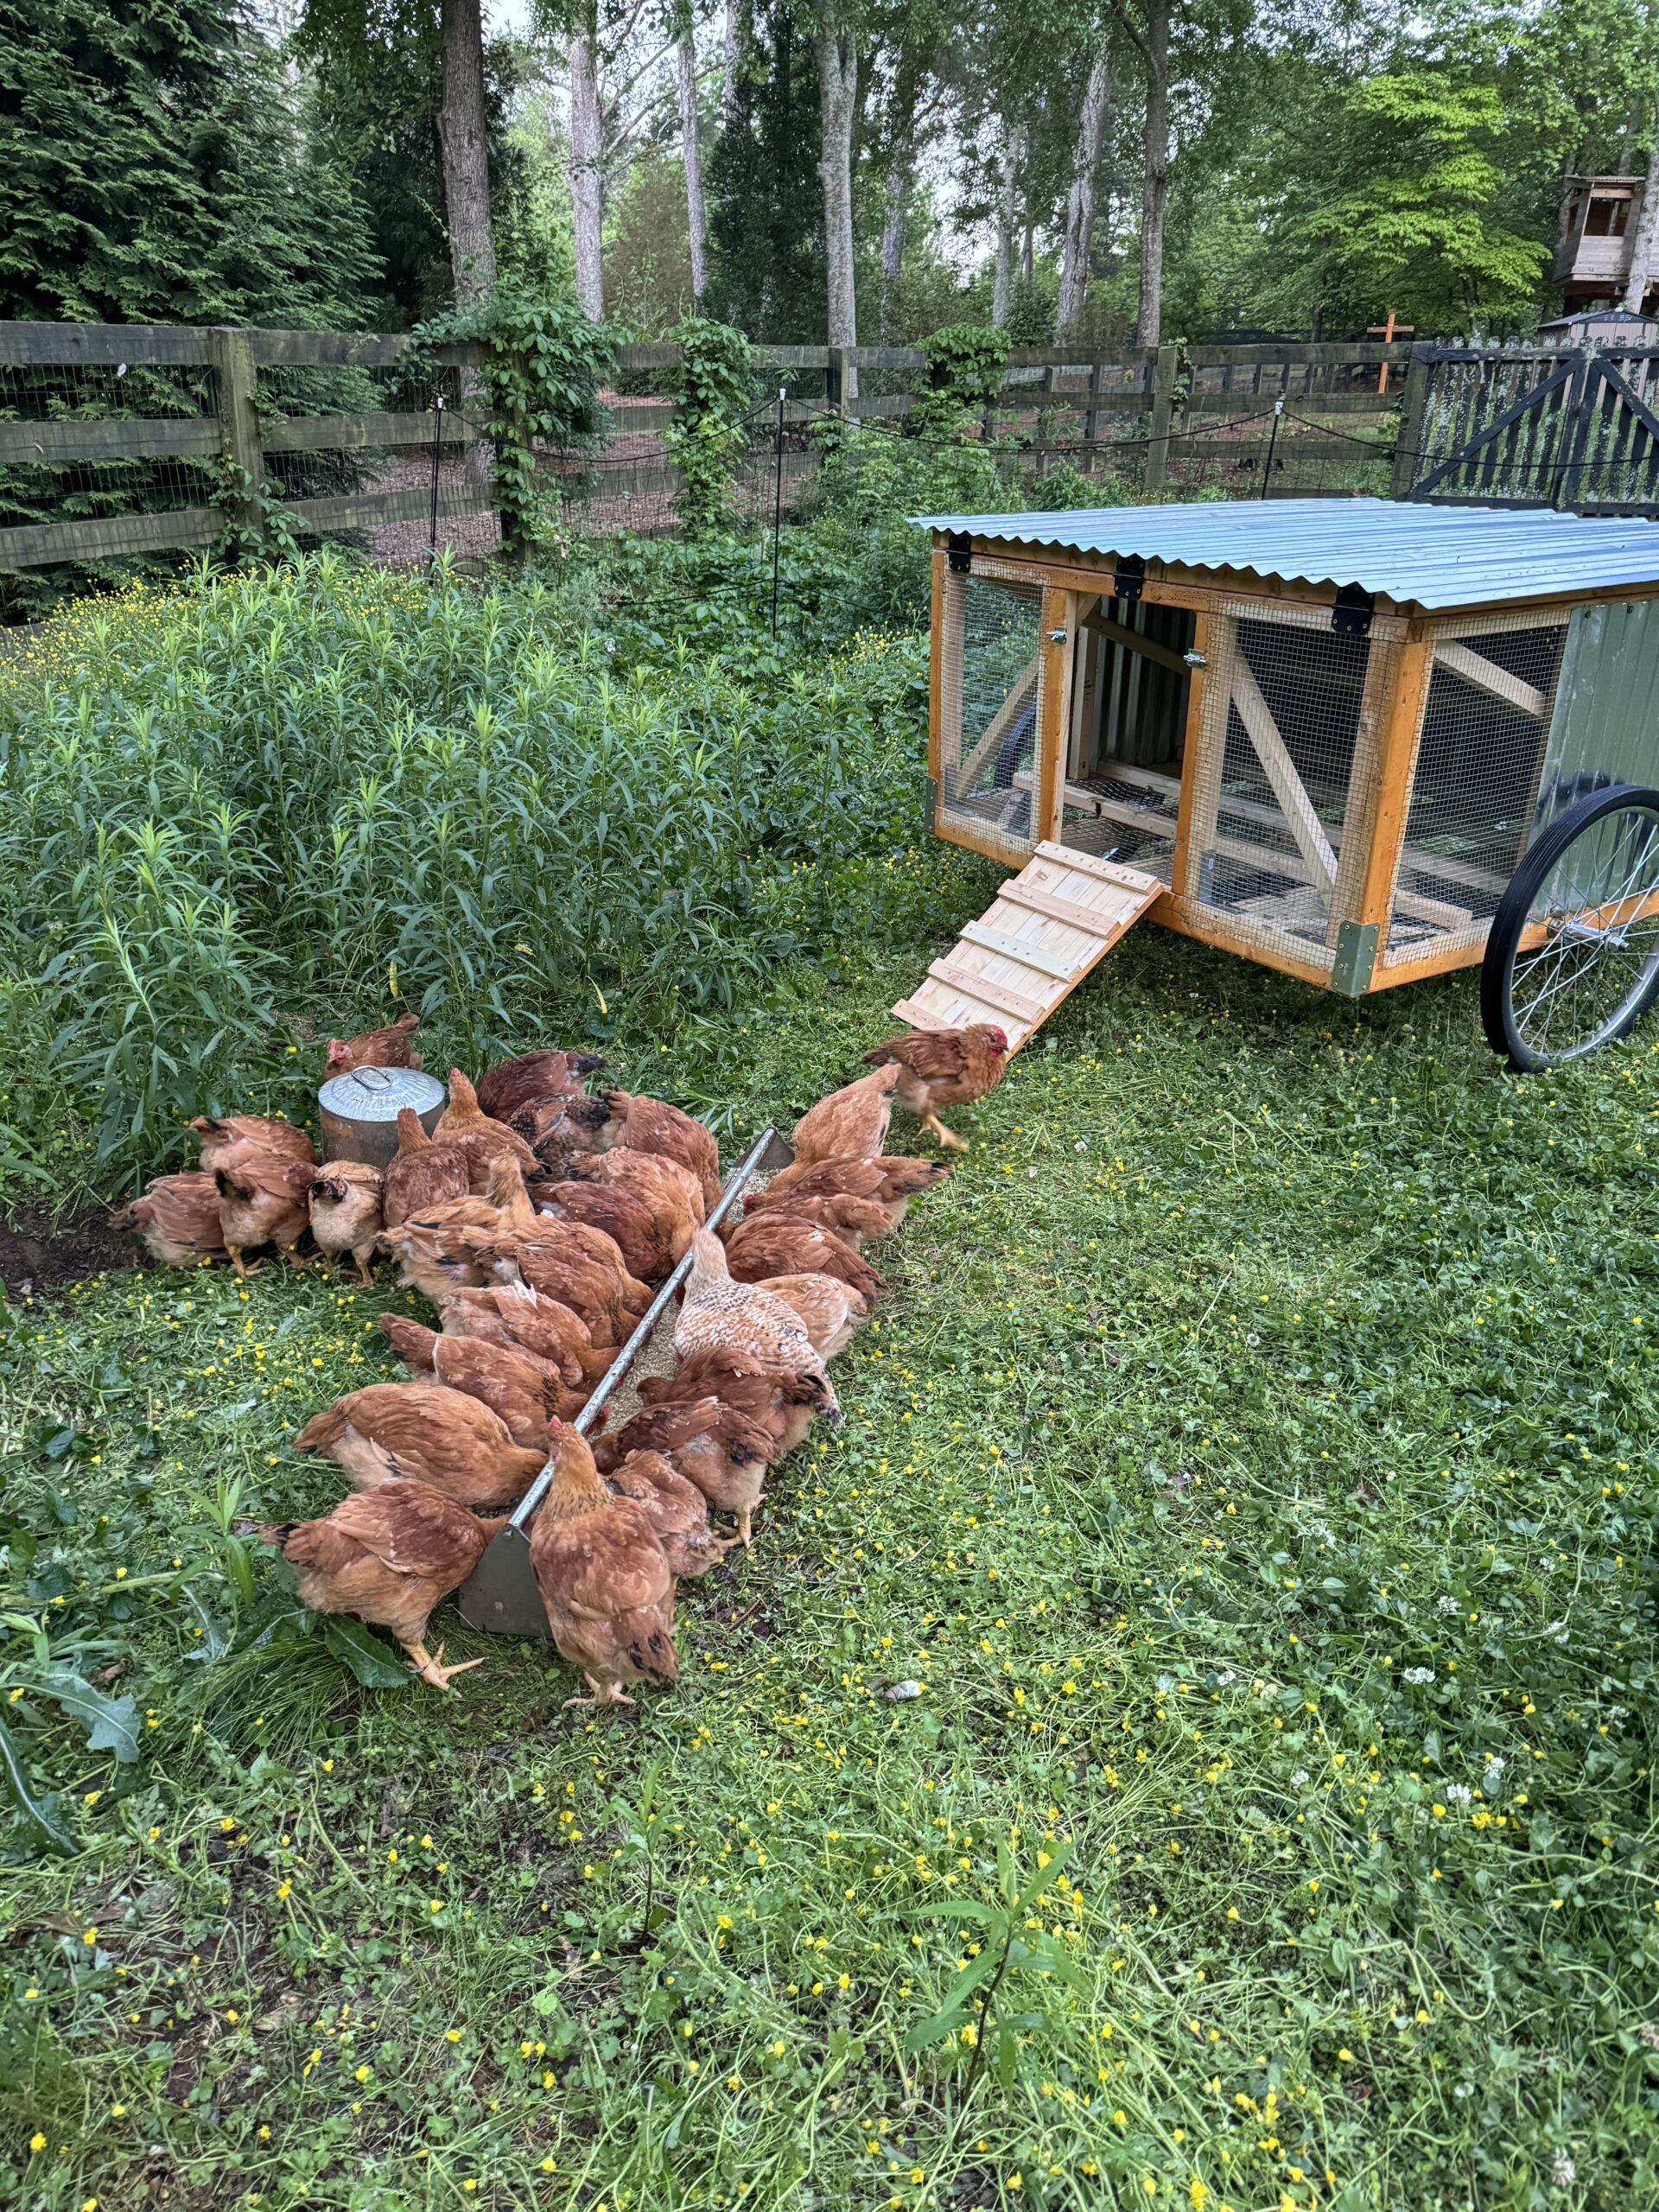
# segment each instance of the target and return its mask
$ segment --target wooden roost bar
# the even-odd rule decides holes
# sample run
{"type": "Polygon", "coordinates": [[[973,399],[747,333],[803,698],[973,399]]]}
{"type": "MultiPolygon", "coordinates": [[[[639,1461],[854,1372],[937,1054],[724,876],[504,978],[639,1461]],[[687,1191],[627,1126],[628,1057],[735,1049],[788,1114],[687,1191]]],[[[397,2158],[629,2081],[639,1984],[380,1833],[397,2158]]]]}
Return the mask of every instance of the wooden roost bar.
{"type": "Polygon", "coordinates": [[[1021,1043],[1139,914],[1313,983],[1356,995],[1479,963],[1497,905],[1540,826],[1599,781],[1653,782],[1659,754],[1659,524],[1525,510],[1434,507],[1360,499],[1190,504],[1060,513],[924,518],[933,536],[930,771],[938,835],[1020,871],[898,1012],[921,1024],[995,1020],[1021,1043]]]}

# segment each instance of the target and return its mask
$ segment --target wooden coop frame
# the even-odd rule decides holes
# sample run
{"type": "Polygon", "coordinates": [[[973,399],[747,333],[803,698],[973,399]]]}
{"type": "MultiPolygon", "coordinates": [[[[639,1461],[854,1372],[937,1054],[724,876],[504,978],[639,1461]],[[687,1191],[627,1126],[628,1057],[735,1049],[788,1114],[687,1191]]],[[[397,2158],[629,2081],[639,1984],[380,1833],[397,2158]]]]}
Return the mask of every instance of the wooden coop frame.
{"type": "Polygon", "coordinates": [[[1548,810],[1600,781],[1659,781],[1659,524],[1553,512],[1306,500],[1222,503],[1034,516],[933,518],[928,769],[937,835],[1020,871],[897,1014],[923,1026],[995,1020],[1017,1049],[1140,915],[1312,984],[1356,997],[1480,963],[1497,904],[1548,810]]]}

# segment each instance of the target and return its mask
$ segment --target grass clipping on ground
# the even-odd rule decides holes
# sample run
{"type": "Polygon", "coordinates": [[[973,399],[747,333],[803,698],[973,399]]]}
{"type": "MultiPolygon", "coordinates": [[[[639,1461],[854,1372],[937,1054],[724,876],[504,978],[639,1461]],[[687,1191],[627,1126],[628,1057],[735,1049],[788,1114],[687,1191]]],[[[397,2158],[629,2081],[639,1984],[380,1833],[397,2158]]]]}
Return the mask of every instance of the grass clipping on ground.
{"type": "MultiPolygon", "coordinates": [[[[1656,1073],[1648,1039],[1560,1078],[1515,1082],[1479,1046],[1467,978],[1351,1007],[1151,932],[1127,944],[969,1116],[976,1148],[877,1257],[893,1290],[837,1373],[849,1414],[773,1478],[756,1548],[683,1596],[681,1688],[625,1719],[563,1715],[569,1677],[549,1649],[470,1637],[448,1610],[435,1630],[487,1662],[454,1700],[363,1687],[363,1655],[295,1631],[271,1572],[224,1535],[238,1511],[324,1510],[337,1480],[287,1449],[295,1427],[335,1392],[399,1372],[370,1322],[387,1298],[269,1270],[244,1290],[222,1271],[111,1278],[15,1314],[4,1356],[12,1461],[4,1712],[22,1813],[8,1878],[7,2154],[21,2202],[276,2207],[882,2205],[1495,2206],[1654,2202],[1658,1939],[1651,1840],[1653,1162],[1656,1073]]],[[[785,1000],[650,1070],[689,1097],[730,1065],[783,1123],[880,1033],[897,970],[785,1000]]]]}

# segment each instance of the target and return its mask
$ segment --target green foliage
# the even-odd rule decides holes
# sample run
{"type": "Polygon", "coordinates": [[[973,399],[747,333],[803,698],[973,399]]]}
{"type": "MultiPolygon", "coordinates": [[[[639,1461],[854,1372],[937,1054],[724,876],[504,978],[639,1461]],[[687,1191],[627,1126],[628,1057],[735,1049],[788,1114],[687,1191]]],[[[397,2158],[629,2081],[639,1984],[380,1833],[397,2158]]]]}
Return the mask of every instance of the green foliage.
{"type": "MultiPolygon", "coordinates": [[[[702,2196],[783,2207],[799,2185],[847,2205],[1244,2208],[1350,2206],[1640,2209],[1659,2199],[1652,1993],[1659,1967],[1648,1826],[1655,1745],[1653,1214],[1653,1024],[1625,1048],[1542,1081],[1505,1077],[1480,1041],[1472,977],[1346,1003],[1144,925],[1128,935],[961,1123],[975,1147],[873,1255],[891,1288],[835,1372],[849,1418],[770,1473],[754,1547],[679,1592],[680,1684],[625,1715],[560,1713],[576,1682],[548,1646],[472,1633],[446,1605],[432,1624],[448,1660],[483,1657],[458,1696],[371,1688],[296,1612],[268,1553],[231,1645],[213,1491],[225,1468],[244,1469],[257,1518],[327,1511],[339,1471],[288,1448],[298,1423],[340,1392],[402,1372],[369,1321],[413,1298],[269,1268],[244,1287],[223,1269],[114,1274],[10,1313],[0,1380],[26,1421],[96,1427],[65,1520],[64,1472],[14,1429],[0,1553],[0,1701],[32,1673],[42,1621],[56,1662],[137,1711],[137,1758],[90,1750],[84,1724],[32,1688],[3,1710],[26,1790],[63,1840],[21,1821],[4,1840],[13,1994],[0,2023],[5,2183],[19,2203],[142,2205],[165,2141],[173,2189],[283,2204],[663,2204],[664,2159],[702,2196]]],[[[725,1153],[847,1077],[992,870],[935,845],[913,855],[912,933],[879,961],[861,957],[864,898],[843,904],[835,957],[607,1047],[616,1081],[732,1116],[725,1153]]]]}
{"type": "Polygon", "coordinates": [[[715,143],[709,165],[709,229],[714,266],[709,308],[760,343],[823,343],[826,316],[819,90],[813,43],[817,14],[798,0],[768,0],[755,10],[747,64],[739,73],[732,124],[715,143]]]}
{"type": "Polygon", "coordinates": [[[599,382],[611,362],[614,342],[609,330],[588,318],[571,296],[547,289],[508,272],[484,301],[435,319],[414,333],[416,353],[461,340],[474,340],[485,349],[482,377],[487,408],[487,429],[494,445],[493,482],[500,513],[503,550],[509,558],[523,560],[550,537],[558,518],[557,493],[537,461],[537,442],[563,452],[591,450],[601,442],[608,417],[599,398],[599,382]]]}
{"type": "Polygon", "coordinates": [[[831,925],[822,887],[920,836],[923,687],[917,647],[874,642],[794,665],[764,639],[764,563],[746,580],[747,657],[730,617],[659,592],[642,603],[625,572],[608,583],[615,601],[568,616],[557,594],[535,578],[480,596],[441,575],[430,582],[356,569],[327,553],[276,571],[206,579],[173,597],[147,592],[66,613],[1,696],[0,954],[10,980],[0,1004],[11,1151],[38,1158],[66,1125],[83,1134],[93,1179],[105,1189],[178,1160],[188,1116],[273,1100],[302,1114],[308,1094],[292,1045],[297,1018],[334,1033],[383,1018],[389,988],[443,1023],[453,1057],[473,1060],[528,1025],[590,1033],[722,1005],[831,925]]]}
{"type": "Polygon", "coordinates": [[[692,316],[682,321],[671,334],[681,350],[675,417],[664,440],[669,456],[681,472],[677,511],[682,529],[694,538],[731,528],[733,470],[746,445],[746,418],[754,399],[754,372],[751,348],[744,334],[730,326],[692,316]]]}
{"type": "Polygon", "coordinates": [[[1498,156],[1506,121],[1502,97],[1491,86],[1461,81],[1446,73],[1418,69],[1362,79],[1347,92],[1348,157],[1342,177],[1331,181],[1317,207],[1290,226],[1313,245],[1341,261],[1345,285],[1374,300],[1389,300],[1427,327],[1481,324],[1522,313],[1532,300],[1548,250],[1505,225],[1497,212],[1504,181],[1498,156]]]}
{"type": "Polygon", "coordinates": [[[1013,342],[1007,331],[988,325],[961,323],[938,329],[924,342],[926,359],[923,385],[906,420],[906,429],[917,437],[935,442],[963,440],[977,435],[983,416],[999,404],[1008,354],[1013,342]]]}
{"type": "Polygon", "coordinates": [[[632,164],[626,180],[607,207],[604,262],[605,295],[609,310],[631,334],[643,340],[667,340],[677,322],[695,312],[683,165],[677,156],[653,148],[642,151],[632,164]]]}

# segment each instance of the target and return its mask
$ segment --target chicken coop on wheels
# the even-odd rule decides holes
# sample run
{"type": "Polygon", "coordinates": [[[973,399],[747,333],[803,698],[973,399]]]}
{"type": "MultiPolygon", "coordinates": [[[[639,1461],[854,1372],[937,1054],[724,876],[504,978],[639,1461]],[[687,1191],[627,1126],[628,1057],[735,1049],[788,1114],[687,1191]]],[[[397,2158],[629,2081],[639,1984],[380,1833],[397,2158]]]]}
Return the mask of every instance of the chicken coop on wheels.
{"type": "Polygon", "coordinates": [[[1519,1069],[1556,1065],[1624,1034],[1659,993],[1659,524],[1621,518],[1354,499],[1261,501],[917,519],[933,534],[929,766],[937,834],[1020,871],[895,1014],[921,1027],[993,1021],[1017,1048],[1140,915],[1312,983],[1355,996],[1481,963],[1487,1037],[1519,1069]]]}

